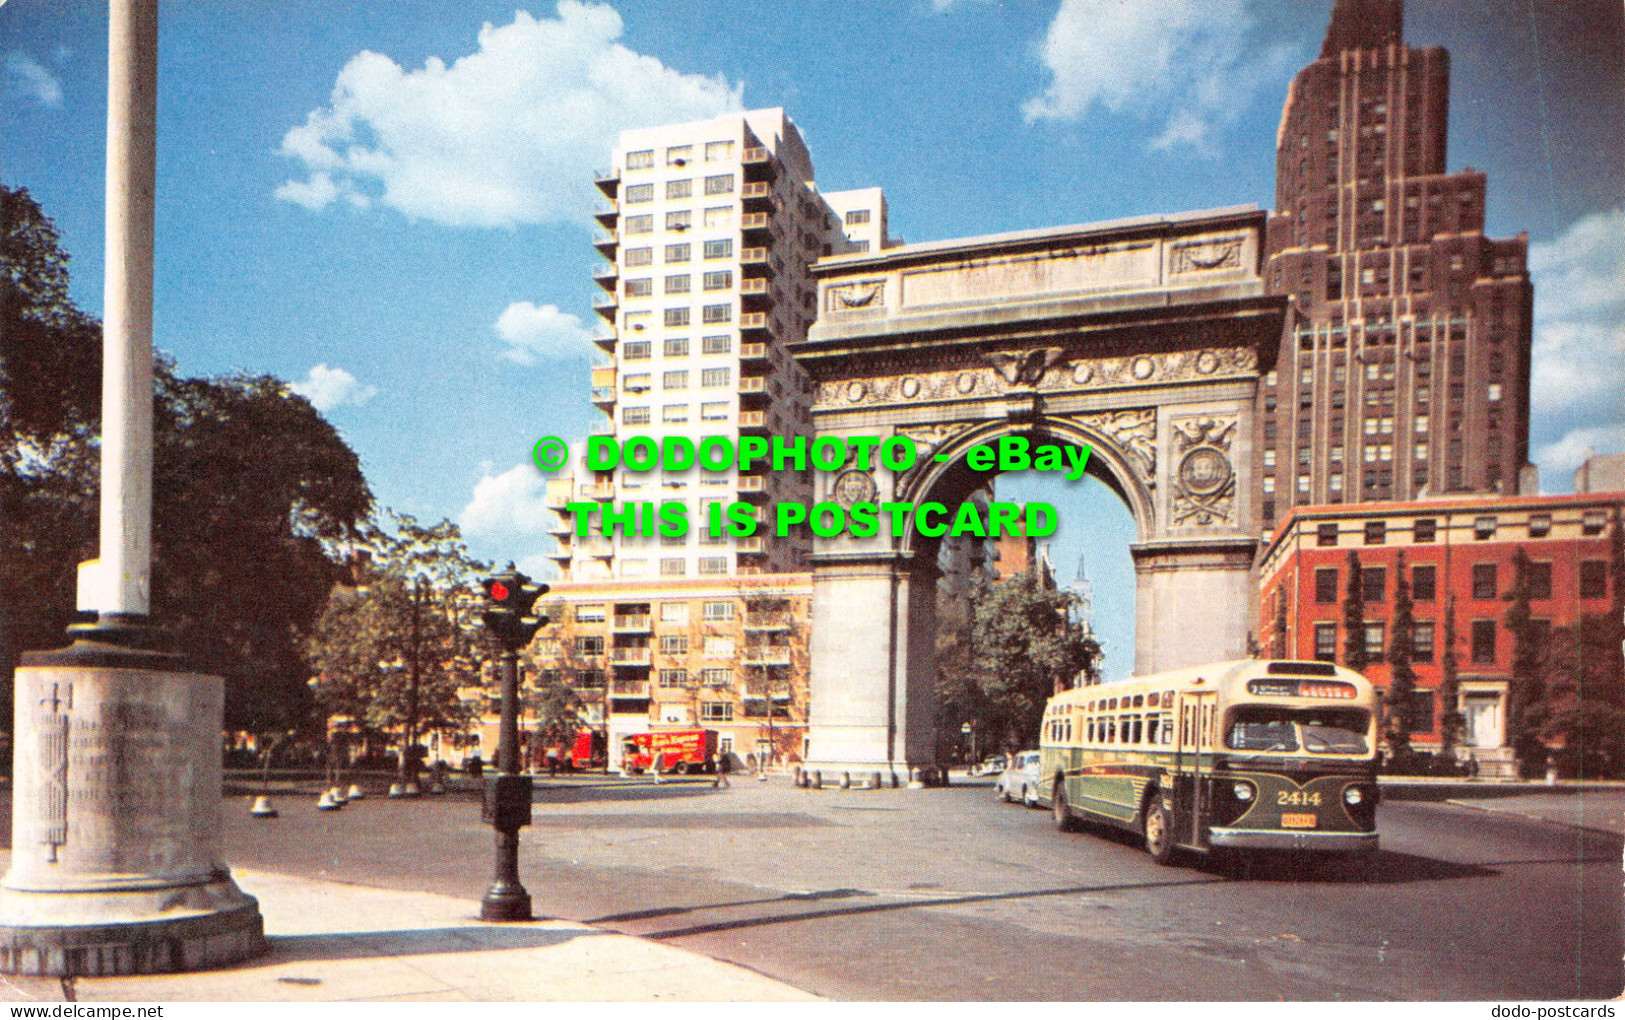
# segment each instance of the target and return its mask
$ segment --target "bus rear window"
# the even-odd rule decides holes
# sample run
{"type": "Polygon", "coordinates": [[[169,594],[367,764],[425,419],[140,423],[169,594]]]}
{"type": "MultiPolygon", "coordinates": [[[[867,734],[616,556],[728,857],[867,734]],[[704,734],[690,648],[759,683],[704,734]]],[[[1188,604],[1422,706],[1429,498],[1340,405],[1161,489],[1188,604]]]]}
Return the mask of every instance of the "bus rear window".
{"type": "Polygon", "coordinates": [[[1293,710],[1268,706],[1250,706],[1239,709],[1232,717],[1225,744],[1231,750],[1262,752],[1297,752],[1301,749],[1312,754],[1365,754],[1368,749],[1366,733],[1370,716],[1363,710],[1345,709],[1328,711],[1316,710],[1293,710]]]}

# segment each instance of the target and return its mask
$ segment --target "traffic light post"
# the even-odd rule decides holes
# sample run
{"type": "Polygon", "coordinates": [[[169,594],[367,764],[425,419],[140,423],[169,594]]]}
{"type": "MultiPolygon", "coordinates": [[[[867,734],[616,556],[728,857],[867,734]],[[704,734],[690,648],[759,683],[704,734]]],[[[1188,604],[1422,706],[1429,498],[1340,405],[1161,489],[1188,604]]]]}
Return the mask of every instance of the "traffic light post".
{"type": "Polygon", "coordinates": [[[530,777],[520,774],[518,719],[518,651],[527,645],[538,630],[549,622],[547,618],[529,615],[535,602],[550,589],[533,583],[510,563],[505,571],[483,582],[489,606],[482,618],[486,628],[502,647],[500,661],[501,681],[499,743],[495,775],[487,779],[481,820],[491,823],[495,832],[494,878],[481,903],[481,919],[488,921],[527,921],[531,919],[531,900],[518,875],[519,829],[531,823],[532,786],[530,777]]]}

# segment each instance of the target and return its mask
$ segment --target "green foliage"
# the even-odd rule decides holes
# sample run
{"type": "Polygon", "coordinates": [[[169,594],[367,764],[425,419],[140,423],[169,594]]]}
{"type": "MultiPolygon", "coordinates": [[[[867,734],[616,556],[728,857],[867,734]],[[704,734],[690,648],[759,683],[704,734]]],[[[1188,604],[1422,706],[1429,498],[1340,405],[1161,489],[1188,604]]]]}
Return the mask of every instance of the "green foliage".
{"type": "Polygon", "coordinates": [[[482,706],[463,702],[458,689],[481,686],[481,664],[488,656],[477,621],[477,581],[491,566],[470,556],[455,524],[447,520],[426,528],[409,516],[390,513],[383,525],[373,522],[351,546],[356,583],[335,589],[321,613],[305,648],[316,675],[315,695],[324,713],[349,719],[367,740],[400,728],[408,745],[423,731],[460,732],[482,706]]]}
{"type": "Polygon", "coordinates": [[[1346,572],[1348,576],[1342,605],[1344,636],[1344,666],[1361,673],[1366,667],[1368,662],[1365,644],[1362,566],[1357,552],[1351,548],[1348,553],[1346,572]]]}
{"type": "Polygon", "coordinates": [[[987,747],[1023,747],[1036,743],[1047,698],[1072,686],[1079,674],[1089,672],[1100,655],[1099,644],[1068,616],[1076,596],[1045,584],[1036,571],[1026,571],[998,583],[979,576],[973,584],[970,670],[956,694],[988,740],[987,747]]]}
{"type": "Polygon", "coordinates": [[[1390,751],[1396,758],[1409,754],[1412,731],[1416,677],[1412,666],[1413,650],[1414,609],[1404,553],[1400,549],[1395,562],[1395,600],[1387,658],[1390,669],[1390,680],[1384,696],[1387,726],[1386,735],[1390,751]]]}
{"type": "Polygon", "coordinates": [[[1459,660],[1456,653],[1456,619],[1453,595],[1447,595],[1442,637],[1440,643],[1440,676],[1439,697],[1441,708],[1439,723],[1441,742],[1440,757],[1453,760],[1464,719],[1457,707],[1459,687],[1459,660]]]}
{"type": "Polygon", "coordinates": [[[1513,639],[1513,655],[1507,693],[1507,741],[1528,769],[1543,768],[1547,751],[1539,738],[1539,729],[1547,713],[1541,663],[1543,652],[1532,615],[1530,602],[1529,559],[1523,548],[1518,547],[1513,558],[1513,585],[1502,597],[1510,604],[1503,619],[1513,639]]]}

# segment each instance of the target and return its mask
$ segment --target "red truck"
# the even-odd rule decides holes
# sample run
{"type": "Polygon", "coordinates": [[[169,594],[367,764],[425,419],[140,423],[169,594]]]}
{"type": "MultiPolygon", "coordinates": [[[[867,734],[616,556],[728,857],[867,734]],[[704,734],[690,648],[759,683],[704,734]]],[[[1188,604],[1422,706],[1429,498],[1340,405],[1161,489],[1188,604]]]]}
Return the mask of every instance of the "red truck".
{"type": "Polygon", "coordinates": [[[542,759],[534,764],[538,767],[545,767],[548,753],[556,754],[560,766],[567,770],[582,770],[596,765],[601,766],[605,759],[602,736],[586,729],[577,732],[568,743],[551,746],[544,751],[542,759]]]}
{"type": "Polygon", "coordinates": [[[711,770],[718,746],[718,733],[712,730],[698,729],[648,732],[625,735],[622,742],[622,764],[627,771],[641,772],[653,769],[655,757],[660,756],[663,771],[681,774],[711,770]]]}

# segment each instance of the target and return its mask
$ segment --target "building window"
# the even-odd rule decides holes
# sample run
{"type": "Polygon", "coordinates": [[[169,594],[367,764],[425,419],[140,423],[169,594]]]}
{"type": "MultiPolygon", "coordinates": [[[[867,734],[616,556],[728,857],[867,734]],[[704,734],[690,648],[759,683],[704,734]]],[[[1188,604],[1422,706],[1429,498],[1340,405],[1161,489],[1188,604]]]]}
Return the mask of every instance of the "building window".
{"type": "Polygon", "coordinates": [[[704,195],[709,196],[732,194],[734,188],[734,174],[729,174],[706,176],[704,183],[704,195]]]}
{"type": "Polygon", "coordinates": [[[673,404],[663,406],[663,424],[683,424],[689,420],[689,406],[685,404],[673,404]]]}
{"type": "Polygon", "coordinates": [[[661,688],[669,689],[686,687],[688,682],[688,673],[686,669],[660,669],[658,675],[658,681],[661,688]]]}
{"type": "Polygon", "coordinates": [[[728,561],[726,557],[700,557],[698,565],[698,571],[700,575],[711,576],[726,574],[728,567],[728,561]]]}
{"type": "Polygon", "coordinates": [[[708,260],[731,258],[733,249],[733,243],[731,239],[709,240],[704,242],[703,257],[708,260]]]}
{"type": "Polygon", "coordinates": [[[669,308],[664,310],[664,326],[669,327],[687,327],[690,322],[690,309],[686,307],[680,308],[669,308]]]}
{"type": "Polygon", "coordinates": [[[653,233],[653,216],[648,214],[639,215],[626,217],[624,229],[627,235],[638,235],[653,233]]]}
{"type": "Polygon", "coordinates": [[[654,185],[649,183],[628,186],[625,191],[625,204],[639,204],[652,202],[654,198],[654,185]]]}
{"type": "Polygon", "coordinates": [[[1587,536],[1595,536],[1600,534],[1605,530],[1607,520],[1606,511],[1600,510],[1586,510],[1582,517],[1582,533],[1587,536]]]}
{"type": "Polygon", "coordinates": [[[728,668],[709,668],[701,671],[701,683],[708,687],[726,689],[733,687],[733,670],[728,668]]]}
{"type": "Polygon", "coordinates": [[[1314,656],[1318,661],[1335,662],[1337,646],[1337,625],[1333,623],[1316,623],[1314,630],[1315,645],[1314,656]]]}
{"type": "Polygon", "coordinates": [[[711,335],[702,338],[702,355],[722,355],[731,353],[731,335],[711,335]]]}
{"type": "Polygon", "coordinates": [[[692,210],[674,210],[666,213],[665,229],[669,231],[673,230],[680,231],[689,229],[692,225],[692,210]]]}
{"type": "Polygon", "coordinates": [[[679,557],[670,557],[660,559],[660,575],[664,577],[682,577],[686,575],[686,559],[679,557]]]}
{"type": "Polygon", "coordinates": [[[867,209],[860,210],[851,210],[845,213],[844,220],[845,225],[852,226],[868,224],[871,218],[871,211],[867,209]]]}
{"type": "Polygon", "coordinates": [[[1552,598],[1553,583],[1552,576],[1552,564],[1548,562],[1529,562],[1527,566],[1526,575],[1529,599],[1534,600],[1548,600],[1552,598]]]}
{"type": "Polygon", "coordinates": [[[1339,569],[1333,567],[1316,569],[1314,573],[1315,589],[1315,602],[1321,604],[1335,604],[1338,600],[1339,569]]]}
{"type": "Polygon", "coordinates": [[[666,157],[668,166],[685,166],[692,160],[692,145],[668,146],[666,157]]]}
{"type": "Polygon", "coordinates": [[[1386,594],[1386,567],[1366,567],[1361,570],[1362,601],[1366,603],[1379,603],[1385,600],[1386,594]]]}
{"type": "Polygon", "coordinates": [[[1276,492],[1275,479],[1273,476],[1265,476],[1262,480],[1262,491],[1267,494],[1276,492]]]}
{"type": "Polygon", "coordinates": [[[1434,659],[1434,646],[1435,638],[1434,623],[1430,621],[1417,621],[1413,624],[1412,635],[1412,655],[1413,661],[1421,663],[1431,663],[1434,659]]]}
{"type": "Polygon", "coordinates": [[[734,147],[733,141],[716,141],[705,143],[705,162],[718,162],[732,159],[734,147]]]}
{"type": "Polygon", "coordinates": [[[1386,531],[1386,522],[1381,520],[1364,522],[1364,544],[1369,546],[1374,545],[1381,545],[1385,543],[1386,531]]]}
{"type": "Polygon", "coordinates": [[[624,361],[647,360],[652,357],[652,345],[650,341],[628,341],[622,347],[621,357],[624,361]]]}
{"type": "Polygon", "coordinates": [[[731,206],[724,206],[720,207],[712,207],[704,209],[704,226],[708,228],[726,228],[731,226],[733,221],[733,210],[731,206]]]}
{"type": "MultiPolygon", "coordinates": [[[[688,654],[688,636],[683,634],[664,634],[659,637],[659,650],[661,655],[668,656],[683,656],[688,654]]],[[[682,622],[686,622],[686,613],[682,622]]],[[[686,606],[682,607],[686,610],[686,606]]]]}
{"type": "Polygon", "coordinates": [[[606,607],[602,604],[585,604],[576,606],[574,615],[576,623],[603,623],[606,619],[606,607]]]}
{"type": "Polygon", "coordinates": [[[651,169],[654,165],[654,153],[652,149],[627,152],[626,157],[626,170],[638,170],[651,169]]]}
{"type": "Polygon", "coordinates": [[[605,639],[602,635],[580,635],[575,638],[575,653],[581,657],[600,657],[604,655],[605,639]]]}
{"type": "Polygon", "coordinates": [[[627,279],[624,284],[624,293],[626,298],[645,297],[652,295],[652,278],[647,278],[627,279]]]}
{"type": "Polygon", "coordinates": [[[625,407],[622,412],[622,424],[630,426],[651,424],[651,409],[645,405],[640,407],[625,407]]]}
{"type": "Polygon", "coordinates": [[[1496,637],[1497,625],[1495,620],[1474,620],[1471,625],[1471,662],[1475,664],[1494,664],[1496,656],[1496,637]]]}
{"type": "Polygon", "coordinates": [[[1263,456],[1263,466],[1267,468],[1274,467],[1276,463],[1276,451],[1272,449],[1264,451],[1263,456]]]}
{"type": "Polygon", "coordinates": [[[666,602],[661,604],[660,622],[664,624],[671,624],[686,625],[689,618],[689,608],[687,602],[666,602]]]}
{"type": "Polygon", "coordinates": [[[664,371],[662,380],[663,390],[680,390],[688,388],[688,378],[689,374],[687,370],[664,371]]]}
{"type": "Polygon", "coordinates": [[[863,239],[852,242],[851,247],[851,251],[855,253],[867,253],[870,249],[870,243],[868,239],[863,239]]]}
{"type": "Polygon", "coordinates": [[[1497,563],[1479,563],[1472,566],[1472,598],[1480,600],[1488,600],[1497,598],[1497,563]]]}
{"type": "Polygon", "coordinates": [[[664,293],[669,294],[690,293],[690,276],[686,274],[666,275],[664,282],[664,293]]]}
{"type": "Polygon", "coordinates": [[[668,358],[686,357],[689,352],[689,342],[687,338],[668,338],[664,341],[663,350],[664,356],[668,358]]]}
{"type": "Polygon", "coordinates": [[[668,244],[664,251],[664,261],[669,264],[678,263],[688,263],[691,259],[691,244],[687,243],[668,244]]]}
{"type": "Polygon", "coordinates": [[[668,201],[689,198],[692,194],[692,179],[687,179],[667,181],[665,192],[665,197],[668,201]]]}
{"type": "Polygon", "coordinates": [[[1414,601],[1432,602],[1436,599],[1436,567],[1432,565],[1417,565],[1412,567],[1412,597],[1414,601]]]}
{"type": "Polygon", "coordinates": [[[702,702],[701,707],[701,717],[704,722],[728,722],[733,720],[733,705],[728,702],[702,702]]]}
{"type": "Polygon", "coordinates": [[[732,621],[735,617],[735,604],[728,601],[706,601],[703,608],[703,617],[705,621],[710,622],[732,621]]]}
{"type": "Polygon", "coordinates": [[[736,643],[733,637],[716,635],[712,634],[705,637],[703,654],[708,658],[731,659],[736,655],[736,643]]]}
{"type": "Polygon", "coordinates": [[[701,421],[718,421],[727,420],[729,416],[730,406],[728,402],[706,402],[701,404],[701,421]]]}
{"type": "Polygon", "coordinates": [[[647,247],[629,249],[625,252],[624,265],[629,268],[651,265],[653,260],[652,255],[652,248],[647,247]]]}
{"type": "Polygon", "coordinates": [[[1337,545],[1338,539],[1338,526],[1334,523],[1322,524],[1317,526],[1317,547],[1333,547],[1337,545]]]}
{"type": "Polygon", "coordinates": [[[1436,541],[1437,521],[1431,518],[1422,518],[1415,521],[1413,527],[1413,540],[1417,543],[1432,543],[1436,541]]]}
{"type": "Polygon", "coordinates": [[[701,388],[724,388],[731,385],[731,370],[727,367],[702,369],[701,388]]]}
{"type": "Polygon", "coordinates": [[[731,322],[732,310],[731,304],[714,304],[704,306],[702,312],[702,321],[706,324],[717,324],[731,322]]]}
{"type": "Polygon", "coordinates": [[[1412,690],[1411,702],[1408,709],[1410,731],[1417,734],[1430,733],[1434,728],[1434,698],[1432,690],[1412,690]]]}
{"type": "Polygon", "coordinates": [[[1487,387],[1487,400],[1492,403],[1500,401],[1502,393],[1502,387],[1500,383],[1490,383],[1487,387]]]}
{"type": "Polygon", "coordinates": [[[1498,522],[1495,516],[1486,515],[1475,518],[1474,525],[1474,540],[1483,541],[1493,538],[1496,533],[1498,522]]]}
{"type": "Polygon", "coordinates": [[[705,291],[726,290],[732,286],[733,279],[731,269],[718,271],[706,272],[703,279],[703,287],[705,291]]]}
{"type": "Polygon", "coordinates": [[[1364,646],[1367,659],[1375,661],[1381,658],[1384,654],[1385,623],[1380,622],[1366,622],[1364,626],[1364,646]]]}
{"type": "Polygon", "coordinates": [[[622,380],[623,391],[633,393],[647,392],[652,387],[652,376],[648,373],[637,373],[624,376],[622,380]]]}
{"type": "Polygon", "coordinates": [[[1545,538],[1550,534],[1551,526],[1551,514],[1533,514],[1529,519],[1528,526],[1529,538],[1545,538]]]}
{"type": "Polygon", "coordinates": [[[1579,577],[1579,597],[1585,599],[1601,599],[1607,597],[1608,562],[1603,560],[1587,560],[1581,562],[1579,577]]]}

